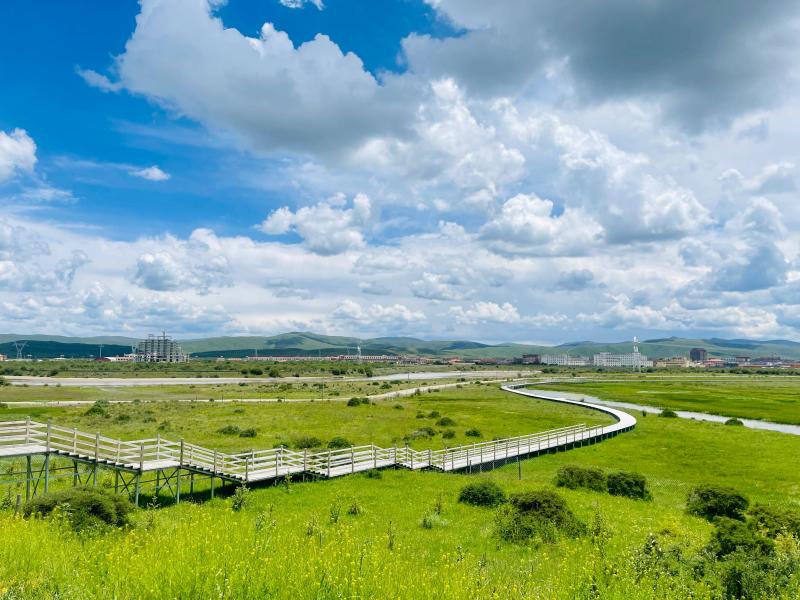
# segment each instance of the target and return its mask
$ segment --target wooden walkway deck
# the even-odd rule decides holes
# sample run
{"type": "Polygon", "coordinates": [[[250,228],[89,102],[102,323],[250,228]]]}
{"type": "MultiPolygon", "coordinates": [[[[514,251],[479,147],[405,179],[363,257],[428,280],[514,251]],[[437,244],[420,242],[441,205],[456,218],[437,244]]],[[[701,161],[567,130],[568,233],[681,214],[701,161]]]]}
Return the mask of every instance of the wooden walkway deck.
{"type": "MultiPolygon", "coordinates": [[[[135,499],[137,503],[142,474],[156,472],[157,487],[172,480],[176,485],[170,487],[179,502],[181,471],[211,477],[212,485],[215,478],[234,483],[257,483],[297,475],[331,478],[385,467],[399,467],[415,470],[427,469],[448,472],[481,470],[521,459],[596,442],[633,428],[637,421],[629,414],[612,408],[548,396],[541,396],[519,383],[501,387],[507,392],[594,409],[611,415],[618,421],[612,425],[589,427],[582,424],[526,435],[437,450],[414,450],[407,447],[382,448],[373,444],[319,452],[295,451],[282,447],[235,454],[224,453],[180,440],[174,441],[160,437],[131,441],[126,441],[32,420],[0,422],[0,458],[27,457],[28,495],[30,496],[32,472],[31,456],[45,456],[45,464],[38,477],[44,479],[44,490],[48,489],[48,463],[51,456],[70,459],[77,463],[88,464],[93,471],[95,484],[97,468],[102,468],[132,474],[135,499]]],[[[38,485],[32,488],[35,495],[38,485]]],[[[132,491],[127,483],[125,489],[132,491]]]]}

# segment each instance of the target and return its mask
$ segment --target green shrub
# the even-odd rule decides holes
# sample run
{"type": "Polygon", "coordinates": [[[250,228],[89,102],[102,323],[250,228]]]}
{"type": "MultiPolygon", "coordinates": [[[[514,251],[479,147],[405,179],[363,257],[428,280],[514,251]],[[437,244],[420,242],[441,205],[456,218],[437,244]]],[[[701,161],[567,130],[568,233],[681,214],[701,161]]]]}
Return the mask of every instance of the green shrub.
{"type": "Polygon", "coordinates": [[[347,514],[351,516],[358,516],[364,514],[364,507],[360,504],[358,500],[353,500],[349,506],[347,510],[347,514]]]}
{"type": "Polygon", "coordinates": [[[233,511],[238,512],[245,508],[249,504],[250,498],[250,490],[243,484],[236,488],[231,500],[231,507],[233,511]]]}
{"type": "Polygon", "coordinates": [[[253,438],[257,437],[257,433],[256,429],[252,428],[248,428],[240,431],[239,436],[241,438],[253,438]]]}
{"type": "Polygon", "coordinates": [[[449,429],[442,432],[442,438],[445,439],[451,439],[455,438],[456,434],[455,430],[449,429]]]}
{"type": "Polygon", "coordinates": [[[650,492],[647,488],[646,478],[641,474],[633,472],[617,472],[608,474],[606,480],[608,493],[612,495],[638,499],[651,500],[652,496],[650,492]]]}
{"type": "Polygon", "coordinates": [[[506,501],[506,496],[503,490],[494,481],[488,480],[484,480],[472,483],[463,487],[460,492],[458,499],[459,502],[476,506],[493,507],[500,505],[506,501]]]}
{"type": "Polygon", "coordinates": [[[556,486],[572,489],[583,488],[591,489],[595,491],[604,492],[608,491],[607,479],[606,475],[601,469],[591,467],[587,468],[573,465],[568,465],[560,468],[557,472],[554,482],[556,486]]]}
{"type": "Polygon", "coordinates": [[[678,414],[673,410],[669,409],[663,409],[659,414],[659,416],[667,418],[677,418],[678,414]]]}
{"type": "Polygon", "coordinates": [[[440,417],[440,412],[436,410],[435,410],[428,413],[428,418],[436,418],[440,417]]]}
{"type": "Polygon", "coordinates": [[[7,403],[1,402],[0,403],[0,409],[4,409],[8,408],[8,407],[7,403]]]}
{"type": "Polygon", "coordinates": [[[294,440],[294,444],[293,444],[296,449],[304,449],[317,448],[322,446],[323,444],[322,440],[314,436],[300,436],[294,440]]]}
{"type": "Polygon", "coordinates": [[[345,438],[340,436],[336,436],[329,441],[328,446],[329,449],[343,449],[352,447],[353,445],[350,441],[345,438]]]}
{"type": "Polygon", "coordinates": [[[789,508],[777,508],[759,504],[755,504],[748,512],[751,517],[751,524],[766,536],[773,539],[782,533],[791,534],[800,540],[800,510],[789,508]]]}
{"type": "Polygon", "coordinates": [[[361,405],[362,404],[360,398],[353,397],[355,398],[350,398],[347,403],[348,408],[349,407],[357,407],[361,405]]]}
{"type": "Polygon", "coordinates": [[[370,479],[382,479],[382,474],[380,470],[376,469],[369,469],[364,473],[365,477],[369,478],[370,479]]]}
{"type": "Polygon", "coordinates": [[[435,436],[437,432],[434,428],[430,427],[422,427],[412,432],[411,437],[414,438],[421,438],[419,437],[431,438],[435,436]]]}
{"type": "Polygon", "coordinates": [[[688,513],[711,520],[717,517],[725,517],[738,520],[744,520],[744,513],[750,503],[747,498],[732,488],[704,485],[693,488],[688,496],[686,508],[688,513]]]}
{"type": "Polygon", "coordinates": [[[448,417],[441,417],[436,423],[436,425],[442,427],[455,425],[456,423],[452,418],[448,417]]]}
{"type": "Polygon", "coordinates": [[[420,526],[425,529],[432,529],[437,527],[441,527],[447,525],[447,521],[438,513],[431,511],[423,516],[420,522],[420,526]]]}
{"type": "Polygon", "coordinates": [[[483,436],[482,435],[481,431],[476,428],[472,428],[465,431],[465,436],[470,437],[475,437],[479,438],[483,436]]]}
{"type": "Polygon", "coordinates": [[[737,551],[741,551],[749,554],[762,555],[771,553],[774,547],[774,542],[758,533],[755,528],[744,522],[726,517],[718,517],[715,522],[715,528],[707,548],[710,553],[720,558],[727,556],[737,551]]]}
{"type": "Polygon", "coordinates": [[[236,425],[227,425],[217,430],[217,434],[218,433],[225,435],[239,435],[241,432],[241,428],[236,425]]]}
{"type": "Polygon", "coordinates": [[[727,426],[742,426],[745,424],[740,419],[736,418],[731,418],[727,420],[723,423],[727,426]]]}
{"type": "Polygon", "coordinates": [[[106,416],[109,406],[109,402],[103,399],[99,399],[84,413],[86,417],[87,416],[106,416]]]}
{"type": "Polygon", "coordinates": [[[56,509],[65,515],[74,529],[79,530],[105,525],[119,527],[129,525],[133,506],[124,496],[110,494],[99,488],[81,487],[75,487],[37,497],[26,504],[23,512],[26,517],[37,514],[44,516],[50,515],[56,509]]]}
{"type": "Polygon", "coordinates": [[[555,542],[560,535],[575,537],[586,534],[587,526],[577,519],[560,495],[550,490],[541,490],[510,495],[508,504],[499,508],[495,517],[495,529],[500,538],[512,542],[522,542],[535,537],[545,542],[555,542]]]}

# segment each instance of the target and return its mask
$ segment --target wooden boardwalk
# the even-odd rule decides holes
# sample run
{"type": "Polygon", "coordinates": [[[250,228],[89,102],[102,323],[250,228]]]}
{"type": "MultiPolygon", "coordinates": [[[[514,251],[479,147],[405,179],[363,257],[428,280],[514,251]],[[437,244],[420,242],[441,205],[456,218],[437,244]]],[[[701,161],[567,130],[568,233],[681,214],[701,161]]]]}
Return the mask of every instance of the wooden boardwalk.
{"type": "Polygon", "coordinates": [[[386,467],[399,467],[414,470],[426,469],[447,472],[484,470],[516,460],[593,443],[633,428],[637,421],[629,414],[612,408],[559,398],[538,396],[536,391],[522,388],[525,383],[502,386],[506,392],[591,408],[611,415],[618,421],[612,425],[589,427],[582,424],[526,435],[437,450],[414,450],[407,447],[382,448],[373,444],[318,452],[294,451],[284,447],[233,454],[224,453],[180,440],[174,441],[160,437],[131,441],[126,441],[32,420],[0,422],[0,458],[26,457],[26,498],[35,495],[41,484],[48,492],[50,475],[49,462],[51,457],[60,457],[72,460],[74,465],[73,483],[83,482],[78,471],[79,464],[88,467],[87,481],[96,485],[98,468],[114,470],[116,490],[128,491],[138,505],[143,474],[155,473],[156,493],[166,488],[180,502],[182,474],[190,474],[193,487],[194,475],[209,476],[213,495],[215,478],[235,484],[248,484],[275,480],[296,475],[330,478],[386,467]],[[31,461],[34,456],[44,456],[42,468],[35,473],[31,461]]]}

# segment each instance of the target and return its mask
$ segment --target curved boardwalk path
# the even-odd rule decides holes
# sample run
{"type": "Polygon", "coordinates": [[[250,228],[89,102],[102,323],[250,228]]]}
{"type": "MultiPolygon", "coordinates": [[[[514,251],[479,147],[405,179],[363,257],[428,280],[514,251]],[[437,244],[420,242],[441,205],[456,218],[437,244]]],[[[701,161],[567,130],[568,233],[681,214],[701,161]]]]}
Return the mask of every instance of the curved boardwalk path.
{"type": "Polygon", "coordinates": [[[581,424],[520,436],[437,450],[414,450],[407,447],[380,448],[374,444],[320,452],[294,451],[284,447],[233,454],[224,453],[186,442],[169,440],[159,437],[130,442],[32,420],[0,422],[0,458],[26,457],[26,499],[36,494],[40,487],[46,492],[49,487],[51,457],[67,458],[73,462],[73,484],[97,484],[98,469],[113,470],[115,478],[115,491],[128,492],[138,504],[142,483],[155,483],[155,496],[164,490],[180,501],[182,483],[188,475],[192,494],[195,475],[210,477],[212,497],[215,479],[236,484],[265,482],[296,475],[330,478],[378,468],[399,467],[415,470],[426,469],[448,472],[482,470],[525,458],[593,443],[632,429],[637,420],[626,412],[605,406],[576,401],[525,388],[526,382],[501,386],[507,392],[596,410],[613,416],[617,421],[610,425],[589,427],[581,424]],[[45,458],[38,469],[34,470],[32,459],[35,455],[45,458]],[[144,482],[145,474],[152,477],[144,482]]]}

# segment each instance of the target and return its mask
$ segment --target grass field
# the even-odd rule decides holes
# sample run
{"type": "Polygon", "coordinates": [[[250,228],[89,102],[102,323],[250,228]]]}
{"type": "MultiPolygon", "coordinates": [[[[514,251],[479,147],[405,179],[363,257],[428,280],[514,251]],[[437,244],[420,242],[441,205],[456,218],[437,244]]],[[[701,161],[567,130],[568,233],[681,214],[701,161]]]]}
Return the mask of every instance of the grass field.
{"type": "Polygon", "coordinates": [[[674,380],[639,379],[634,376],[622,381],[594,381],[580,384],[548,385],[546,388],[581,393],[604,399],[677,410],[685,410],[800,425],[800,379],[793,377],[766,377],[750,376],[704,377],[697,381],[697,376],[685,381],[678,378],[674,380]]]}
{"type": "MultiPolygon", "coordinates": [[[[446,364],[404,365],[392,364],[343,362],[322,360],[318,361],[294,361],[277,363],[270,361],[198,360],[181,363],[147,363],[101,362],[89,360],[73,360],[67,361],[45,360],[41,361],[8,361],[0,363],[0,375],[68,377],[128,377],[132,378],[151,377],[258,377],[340,376],[357,377],[413,372],[433,372],[454,370],[453,366],[446,364]]],[[[457,365],[458,370],[473,372],[498,369],[491,365],[457,365]]],[[[533,368],[516,364],[511,371],[528,370],[533,368]]]]}
{"type": "Polygon", "coordinates": [[[170,401],[223,401],[253,399],[335,399],[346,400],[350,398],[385,394],[397,390],[460,382],[461,378],[456,376],[432,381],[374,381],[352,382],[331,379],[323,383],[305,382],[260,382],[235,384],[155,385],[128,387],[60,386],[56,385],[38,386],[0,386],[0,402],[41,402],[86,401],[93,402],[98,400],[155,402],[170,401]]]}
{"type": "Polygon", "coordinates": [[[294,402],[254,404],[238,403],[194,403],[160,402],[108,406],[103,415],[87,415],[87,407],[6,408],[1,410],[0,417],[6,420],[23,419],[28,416],[36,420],[52,419],[61,425],[128,439],[151,437],[157,432],[171,439],[184,438],[188,441],[225,451],[243,451],[252,448],[271,448],[282,443],[293,448],[298,438],[313,436],[325,443],[335,436],[341,436],[358,445],[373,443],[385,447],[408,445],[418,449],[437,448],[499,437],[509,437],[583,422],[589,425],[611,423],[611,418],[587,409],[568,407],[545,401],[536,401],[502,392],[497,386],[466,386],[352,407],[343,402],[294,402]],[[257,438],[245,439],[218,432],[228,425],[256,429],[257,438]],[[481,438],[464,436],[466,430],[475,428],[481,432],[481,438]],[[436,431],[434,436],[413,434],[428,427],[436,431]],[[442,417],[453,419],[453,425],[437,425],[442,417]],[[445,440],[441,434],[450,429],[454,436],[445,440]]]}
{"type": "MultiPolygon", "coordinates": [[[[134,529],[77,534],[59,518],[25,520],[0,510],[0,598],[519,598],[722,598],[725,594],[713,578],[693,579],[687,572],[658,567],[662,556],[699,554],[714,529],[706,521],[686,515],[683,504],[693,485],[705,482],[733,486],[754,500],[776,506],[800,506],[800,487],[796,460],[800,453],[800,437],[648,415],[632,431],[599,444],[523,461],[521,481],[515,464],[482,474],[462,475],[388,470],[378,480],[359,475],[339,479],[262,488],[249,492],[244,510],[235,511],[232,497],[138,512],[134,529]],[[654,498],[651,502],[620,498],[590,491],[558,489],[579,518],[590,525],[590,535],[548,543],[512,544],[496,537],[493,510],[457,503],[458,490],[469,481],[491,479],[510,492],[551,487],[557,468],[570,464],[637,471],[646,476],[654,498]],[[438,503],[442,512],[430,529],[420,524],[438,503]],[[360,515],[347,514],[354,502],[363,509],[360,515]]],[[[416,419],[416,411],[438,410],[460,424],[485,428],[485,436],[503,435],[588,419],[568,407],[511,396],[489,386],[473,386],[401,401],[404,410],[380,405],[351,408],[331,403],[244,406],[246,413],[234,413],[235,405],[131,405],[110,410],[159,410],[158,417],[166,419],[208,442],[225,443],[214,431],[220,423],[262,421],[269,432],[260,432],[257,442],[290,437],[297,431],[327,437],[344,430],[355,442],[391,438],[431,419],[416,419]]],[[[134,419],[117,424],[113,415],[99,420],[134,438],[147,424],[134,419]]],[[[800,579],[795,571],[775,597],[796,598],[800,592],[800,579]]],[[[58,409],[57,418],[91,426],[95,421],[75,410],[58,409]]],[[[800,558],[800,544],[788,538],[786,556],[800,558]]]]}

